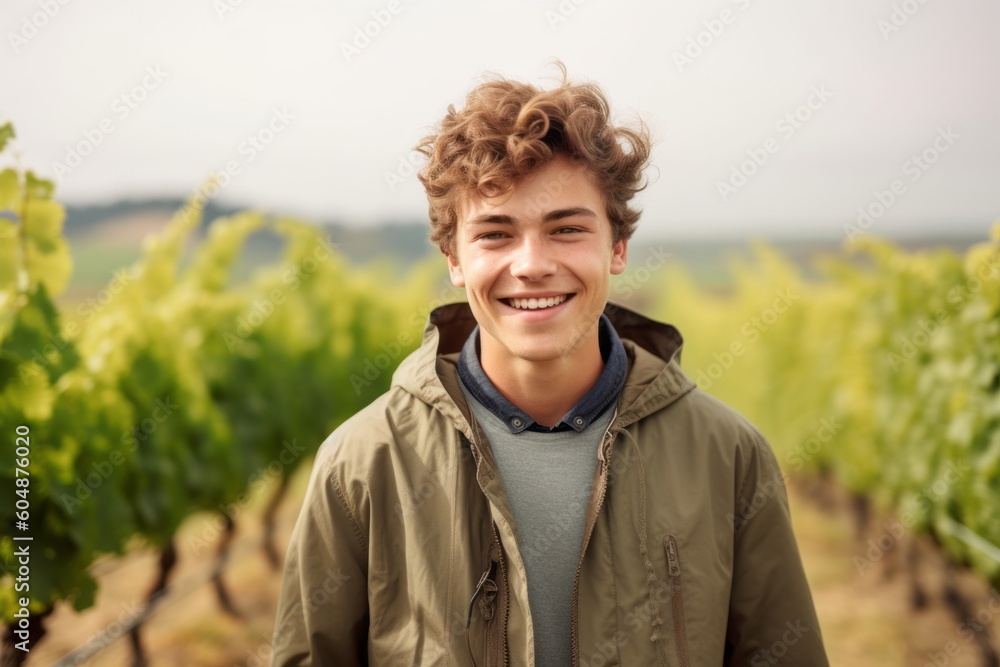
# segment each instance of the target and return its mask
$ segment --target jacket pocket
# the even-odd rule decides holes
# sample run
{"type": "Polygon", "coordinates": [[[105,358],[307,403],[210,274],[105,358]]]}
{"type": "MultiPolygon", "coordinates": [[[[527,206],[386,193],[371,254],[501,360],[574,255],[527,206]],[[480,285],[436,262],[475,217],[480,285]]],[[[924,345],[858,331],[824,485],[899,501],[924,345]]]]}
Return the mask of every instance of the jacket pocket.
{"type": "Polygon", "coordinates": [[[678,546],[675,537],[668,534],[664,539],[664,545],[668,566],[668,576],[671,612],[673,624],[676,653],[679,667],[690,667],[690,661],[686,636],[681,569],[678,546]]]}

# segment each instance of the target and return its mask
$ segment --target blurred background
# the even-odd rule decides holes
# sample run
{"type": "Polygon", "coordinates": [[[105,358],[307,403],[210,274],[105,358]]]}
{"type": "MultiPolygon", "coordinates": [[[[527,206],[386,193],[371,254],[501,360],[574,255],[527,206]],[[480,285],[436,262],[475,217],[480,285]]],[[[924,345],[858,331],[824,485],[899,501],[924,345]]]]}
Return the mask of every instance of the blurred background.
{"type": "MultiPolygon", "coordinates": [[[[10,123],[0,178],[0,412],[6,434],[23,425],[34,435],[31,530],[37,531],[35,616],[47,631],[25,664],[130,664],[137,646],[153,665],[267,665],[282,560],[314,451],[329,431],[388,387],[392,369],[417,342],[430,307],[465,298],[447,283],[444,260],[427,241],[426,197],[415,175],[422,162],[411,148],[476,85],[492,74],[552,87],[560,58],[573,81],[595,81],[606,91],[620,123],[649,125],[655,144],[628,273],[613,281],[611,299],[677,325],[685,338],[683,368],[702,388],[737,407],[768,435],[788,476],[794,517],[832,665],[996,665],[1000,608],[1000,263],[991,229],[1000,215],[1000,41],[1000,8],[993,2],[724,0],[667,4],[565,0],[469,4],[396,0],[335,6],[310,0],[125,3],[118,0],[8,0],[2,18],[0,125],[10,123]]],[[[13,619],[15,509],[4,513],[4,622],[13,619]]],[[[0,465],[3,494],[15,492],[10,455],[0,465]]]]}

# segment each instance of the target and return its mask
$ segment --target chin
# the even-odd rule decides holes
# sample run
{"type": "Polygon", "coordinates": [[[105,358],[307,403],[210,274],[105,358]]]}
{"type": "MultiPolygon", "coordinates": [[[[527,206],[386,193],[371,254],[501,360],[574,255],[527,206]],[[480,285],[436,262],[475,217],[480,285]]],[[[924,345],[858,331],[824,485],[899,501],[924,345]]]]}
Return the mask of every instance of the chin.
{"type": "Polygon", "coordinates": [[[561,343],[552,343],[544,345],[534,345],[515,348],[515,352],[516,356],[522,359],[533,362],[542,362],[555,360],[565,355],[571,350],[569,341],[564,341],[561,343]]]}

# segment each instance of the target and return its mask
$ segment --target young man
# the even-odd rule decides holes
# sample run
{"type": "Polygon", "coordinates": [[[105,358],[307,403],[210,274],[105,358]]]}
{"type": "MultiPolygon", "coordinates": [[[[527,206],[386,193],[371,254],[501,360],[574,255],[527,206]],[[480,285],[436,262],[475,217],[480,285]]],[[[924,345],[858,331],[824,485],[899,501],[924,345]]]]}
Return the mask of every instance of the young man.
{"type": "Polygon", "coordinates": [[[390,391],[338,428],[320,448],[287,556],[274,638],[273,665],[612,665],[643,666],[828,665],[789,519],[783,479],[768,443],[747,420],[697,388],[678,366],[682,339],[676,329],[607,302],[610,277],[625,270],[629,238],[640,215],[627,204],[639,188],[650,151],[647,133],[611,125],[607,102],[598,86],[563,83],[551,91],[500,79],[475,88],[461,112],[450,107],[438,131],[418,145],[429,161],[419,176],[429,196],[432,237],[446,256],[452,282],[467,290],[468,302],[433,310],[422,345],[396,369],[390,391]]]}

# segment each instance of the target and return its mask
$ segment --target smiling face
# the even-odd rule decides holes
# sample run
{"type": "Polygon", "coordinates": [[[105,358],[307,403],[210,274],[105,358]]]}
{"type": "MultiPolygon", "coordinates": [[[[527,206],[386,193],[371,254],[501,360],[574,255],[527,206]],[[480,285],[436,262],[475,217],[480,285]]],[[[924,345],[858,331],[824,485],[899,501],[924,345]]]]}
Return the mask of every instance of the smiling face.
{"type": "Polygon", "coordinates": [[[613,243],[612,228],[606,215],[603,195],[584,168],[563,155],[559,155],[517,184],[508,198],[468,198],[459,215],[454,254],[447,255],[451,280],[456,286],[465,287],[473,314],[480,326],[482,365],[489,376],[491,369],[502,369],[521,360],[538,363],[563,360],[573,363],[600,358],[597,323],[607,301],[611,274],[621,274],[626,264],[627,240],[613,243]]]}

